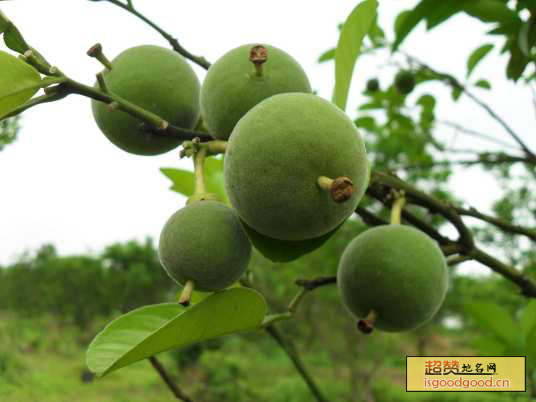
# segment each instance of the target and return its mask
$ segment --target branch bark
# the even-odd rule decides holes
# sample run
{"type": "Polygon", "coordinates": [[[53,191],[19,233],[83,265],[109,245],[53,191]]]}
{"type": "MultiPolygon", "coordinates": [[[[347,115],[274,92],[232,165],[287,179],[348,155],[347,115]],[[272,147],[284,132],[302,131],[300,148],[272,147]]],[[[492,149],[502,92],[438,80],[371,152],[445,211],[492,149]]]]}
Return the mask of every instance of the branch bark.
{"type": "Polygon", "coordinates": [[[202,56],[196,56],[191,53],[182,46],[180,44],[177,39],[163,29],[151,20],[141,13],[135,9],[131,3],[125,4],[120,1],[116,0],[106,0],[107,2],[112,4],[125,10],[138,18],[147,24],[159,33],[163,37],[167,40],[173,49],[173,50],[205,69],[209,68],[211,64],[202,56]]]}
{"type": "Polygon", "coordinates": [[[185,402],[194,402],[191,398],[184,393],[172,379],[167,372],[164,367],[156,357],[154,355],[148,359],[160,376],[177,399],[181,400],[185,402]]]}

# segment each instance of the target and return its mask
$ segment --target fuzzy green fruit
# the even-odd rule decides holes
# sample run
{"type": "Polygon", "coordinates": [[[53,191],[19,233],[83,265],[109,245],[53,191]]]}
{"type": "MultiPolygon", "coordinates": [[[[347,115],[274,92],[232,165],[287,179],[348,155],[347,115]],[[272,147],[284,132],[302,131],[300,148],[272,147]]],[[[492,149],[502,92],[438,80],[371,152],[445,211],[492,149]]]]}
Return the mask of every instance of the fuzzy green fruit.
{"type": "MultiPolygon", "coordinates": [[[[181,55],[168,49],[151,45],[144,45],[127,49],[112,61],[112,69],[103,71],[104,80],[109,91],[161,117],[173,125],[191,130],[198,121],[200,84],[193,70],[181,55]]],[[[161,134],[156,134],[142,129],[141,121],[120,110],[110,110],[106,104],[93,100],[92,105],[93,114],[98,126],[110,141],[120,148],[128,152],[141,155],[154,155],[166,152],[177,147],[183,141],[161,134]]]]}
{"type": "Polygon", "coordinates": [[[364,319],[373,311],[375,315],[373,326],[384,331],[402,331],[414,329],[432,318],[443,302],[448,284],[448,274],[445,259],[436,242],[422,232],[412,227],[394,224],[375,227],[364,232],[355,238],[345,249],[339,264],[337,281],[343,303],[357,319],[364,319]]]}
{"type": "Polygon", "coordinates": [[[163,228],[159,242],[159,258],[164,268],[172,279],[184,286],[188,280],[193,281],[197,290],[204,291],[215,291],[223,289],[237,281],[244,273],[248,265],[251,254],[251,244],[235,212],[222,203],[214,201],[200,201],[188,205],[172,215],[163,228]]]}
{"type": "Polygon", "coordinates": [[[251,109],[237,124],[229,140],[224,161],[225,188],[231,202],[240,216],[251,228],[264,235],[275,239],[296,241],[319,237],[333,230],[345,220],[354,210],[365,191],[368,178],[368,163],[363,142],[353,122],[339,109],[331,103],[315,95],[299,93],[289,93],[272,96],[251,109]],[[353,183],[353,191],[346,201],[337,204],[331,197],[330,192],[320,188],[317,182],[320,175],[335,179],[346,175],[353,183]]]}
{"type": "Polygon", "coordinates": [[[266,61],[262,65],[262,75],[257,77],[255,66],[250,60],[250,52],[255,45],[249,44],[231,50],[215,62],[210,68],[203,83],[201,91],[201,111],[205,124],[212,136],[218,139],[226,140],[241,117],[254,106],[263,100],[275,94],[291,92],[302,92],[311,93],[311,88],[307,76],[299,64],[289,55],[280,49],[267,45],[263,45],[267,51],[266,61]]]}
{"type": "Polygon", "coordinates": [[[402,70],[397,73],[395,77],[395,85],[399,92],[406,95],[412,92],[416,84],[415,75],[410,71],[402,70]]]}

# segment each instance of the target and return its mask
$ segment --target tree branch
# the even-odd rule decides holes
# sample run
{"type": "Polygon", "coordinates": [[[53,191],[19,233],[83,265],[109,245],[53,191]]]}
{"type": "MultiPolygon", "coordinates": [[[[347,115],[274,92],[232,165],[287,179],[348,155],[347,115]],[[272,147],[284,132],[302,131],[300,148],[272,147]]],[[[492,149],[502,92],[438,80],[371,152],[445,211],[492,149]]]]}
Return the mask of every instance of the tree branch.
{"type": "Polygon", "coordinates": [[[148,358],[151,364],[174,395],[176,398],[185,402],[194,402],[191,398],[184,393],[172,379],[167,372],[164,367],[156,357],[154,356],[148,358]]]}
{"type": "Polygon", "coordinates": [[[452,87],[457,89],[463,92],[473,101],[487,112],[489,116],[502,126],[504,129],[523,150],[527,156],[529,158],[536,161],[536,155],[528,147],[517,133],[485,102],[480,99],[473,94],[451,74],[443,73],[435,70],[415,57],[406,53],[402,52],[408,60],[420,65],[420,67],[427,70],[445,82],[452,87]]]}
{"type": "Polygon", "coordinates": [[[472,207],[467,209],[459,207],[455,207],[456,211],[461,215],[470,216],[489,223],[494,225],[498,227],[504,231],[510,233],[523,235],[536,242],[536,229],[532,229],[518,225],[513,224],[498,218],[488,215],[482,213],[472,207]]]}
{"type": "Polygon", "coordinates": [[[306,383],[314,397],[319,402],[327,402],[327,400],[322,393],[311,375],[308,371],[303,362],[293,341],[289,338],[282,335],[275,325],[272,324],[264,328],[268,333],[284,351],[292,362],[298,372],[306,383]]]}
{"type": "Polygon", "coordinates": [[[118,0],[105,0],[105,1],[123,9],[132,14],[143,21],[150,26],[155,30],[168,41],[171,46],[173,50],[180,54],[186,58],[197,64],[205,69],[209,68],[211,64],[203,57],[194,55],[181,46],[177,39],[172,36],[172,35],[165,31],[155,23],[145,16],[136,10],[131,3],[125,4],[118,0]]]}
{"type": "Polygon", "coordinates": [[[458,131],[462,132],[471,136],[489,141],[501,146],[502,147],[507,147],[515,150],[519,150],[519,147],[513,145],[509,143],[496,138],[490,135],[478,132],[478,131],[464,127],[457,123],[449,121],[443,120],[438,122],[440,123],[453,128],[458,131]]]}

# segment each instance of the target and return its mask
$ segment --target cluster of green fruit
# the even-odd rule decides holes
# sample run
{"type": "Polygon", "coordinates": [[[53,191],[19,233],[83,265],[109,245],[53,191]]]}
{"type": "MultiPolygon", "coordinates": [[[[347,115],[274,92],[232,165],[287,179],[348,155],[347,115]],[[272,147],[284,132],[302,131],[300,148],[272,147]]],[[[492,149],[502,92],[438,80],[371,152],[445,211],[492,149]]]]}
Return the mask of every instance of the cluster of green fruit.
{"type": "MultiPolygon", "coordinates": [[[[201,168],[208,149],[196,141],[188,143],[196,171],[196,190],[185,206],[172,215],[162,230],[159,243],[159,254],[162,264],[172,279],[184,286],[180,301],[187,306],[193,288],[202,291],[218,291],[231,285],[243,275],[249,263],[252,247],[244,226],[266,237],[290,243],[315,239],[335,230],[352,214],[366,190],[370,174],[364,143],[351,119],[333,104],[313,94],[306,74],[297,62],[282,50],[266,45],[244,45],[228,52],[210,67],[202,86],[188,63],[177,53],[155,46],[141,46],[129,49],[113,60],[103,75],[107,89],[116,95],[162,117],[175,126],[190,129],[197,126],[200,114],[208,133],[218,141],[225,141],[224,176],[226,190],[233,208],[228,207],[205,192],[201,168]]],[[[445,261],[439,248],[430,238],[415,229],[395,224],[368,230],[349,244],[340,262],[338,280],[343,302],[366,329],[372,325],[388,331],[411,329],[427,320],[437,311],[444,297],[447,281],[445,261]]],[[[174,148],[182,142],[148,129],[135,118],[94,100],[93,111],[98,126],[113,143],[131,153],[147,155],[161,154],[174,148]]]]}
{"type": "MultiPolygon", "coordinates": [[[[416,80],[415,76],[412,71],[404,70],[400,70],[395,76],[394,81],[394,85],[397,91],[402,95],[406,95],[412,92],[416,85],[416,80]]],[[[376,92],[380,90],[380,86],[379,81],[376,77],[367,81],[366,89],[368,93],[372,93],[376,92]]]]}

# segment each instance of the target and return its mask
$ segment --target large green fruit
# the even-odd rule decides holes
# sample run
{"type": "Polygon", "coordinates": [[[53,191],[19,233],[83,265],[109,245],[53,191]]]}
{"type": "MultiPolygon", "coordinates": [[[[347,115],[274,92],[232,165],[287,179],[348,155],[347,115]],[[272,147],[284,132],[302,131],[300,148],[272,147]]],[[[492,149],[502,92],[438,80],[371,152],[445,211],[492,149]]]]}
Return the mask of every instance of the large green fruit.
{"type": "Polygon", "coordinates": [[[368,179],[368,165],[364,145],[355,125],[343,112],[331,103],[315,95],[299,93],[289,93],[272,96],[251,109],[237,124],[229,140],[224,161],[225,187],[230,200],[240,216],[251,228],[264,235],[275,239],[296,241],[319,237],[333,230],[347,218],[354,210],[365,191],[368,179]],[[353,183],[353,192],[349,199],[341,203],[334,202],[329,192],[320,188],[317,183],[318,176],[326,176],[334,179],[346,175],[353,183]]]}
{"type": "Polygon", "coordinates": [[[262,76],[257,76],[255,66],[250,60],[250,51],[255,45],[249,44],[231,50],[215,62],[210,68],[203,83],[201,91],[201,112],[208,131],[216,138],[224,140],[228,138],[239,119],[254,106],[263,100],[275,94],[291,92],[302,92],[311,93],[311,88],[307,76],[299,64],[289,55],[280,49],[267,45],[263,45],[267,51],[267,60],[262,66],[262,76]]]}
{"type": "Polygon", "coordinates": [[[249,262],[251,254],[251,244],[236,213],[222,203],[214,201],[199,201],[186,206],[172,215],[163,228],[159,242],[159,258],[164,268],[172,279],[183,285],[189,280],[193,281],[197,290],[204,291],[216,291],[227,287],[237,281],[245,271],[249,262]]]}
{"type": "MultiPolygon", "coordinates": [[[[199,118],[199,102],[200,84],[193,70],[181,55],[168,49],[151,45],[144,45],[127,49],[112,61],[112,69],[103,71],[104,79],[109,91],[161,117],[173,125],[192,130],[199,118]]],[[[104,103],[92,100],[93,114],[97,124],[109,140],[120,148],[128,152],[141,155],[154,155],[164,153],[178,146],[182,141],[162,134],[156,134],[142,129],[141,121],[120,110],[112,110],[104,103]]]]}
{"type": "Polygon", "coordinates": [[[375,227],[364,232],[355,238],[346,248],[339,263],[338,276],[338,283],[343,303],[354,315],[357,319],[365,319],[372,311],[375,315],[374,327],[386,331],[402,331],[414,329],[432,318],[443,302],[448,284],[448,274],[445,259],[436,242],[422,232],[412,227],[394,224],[375,227]]]}

